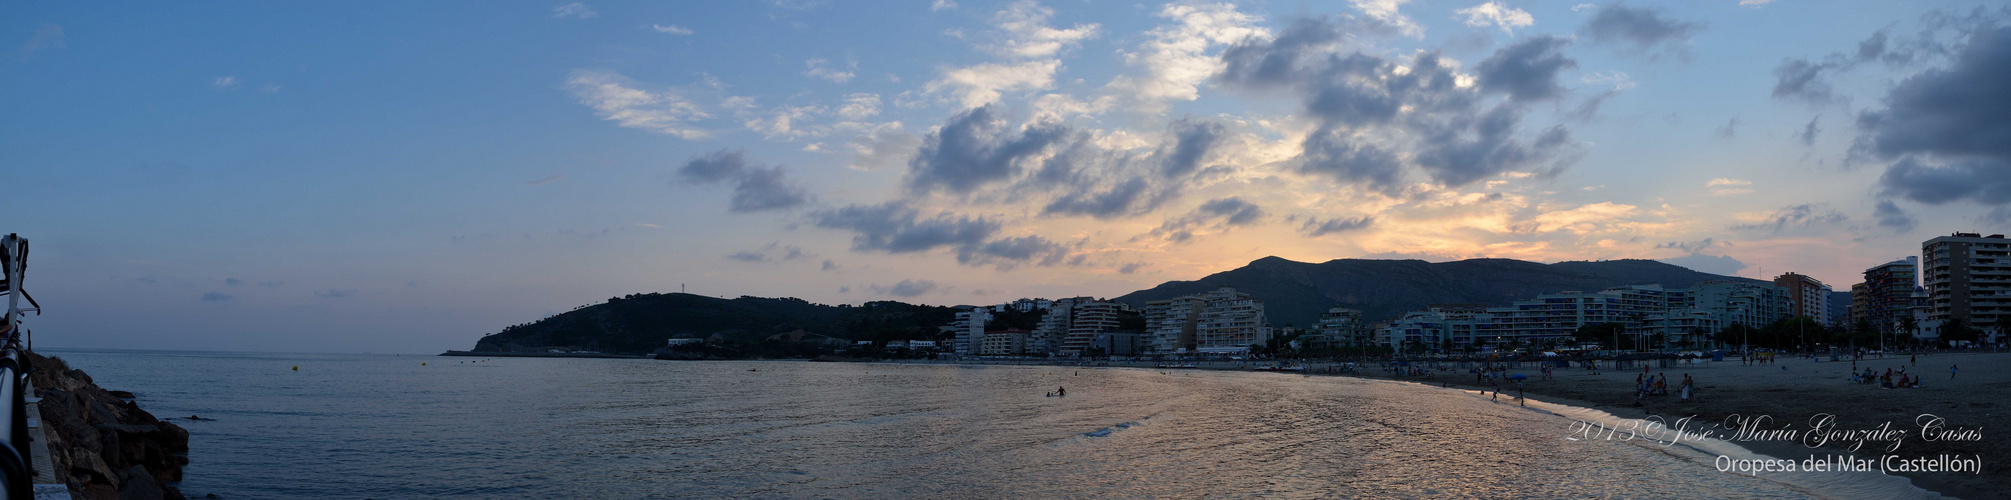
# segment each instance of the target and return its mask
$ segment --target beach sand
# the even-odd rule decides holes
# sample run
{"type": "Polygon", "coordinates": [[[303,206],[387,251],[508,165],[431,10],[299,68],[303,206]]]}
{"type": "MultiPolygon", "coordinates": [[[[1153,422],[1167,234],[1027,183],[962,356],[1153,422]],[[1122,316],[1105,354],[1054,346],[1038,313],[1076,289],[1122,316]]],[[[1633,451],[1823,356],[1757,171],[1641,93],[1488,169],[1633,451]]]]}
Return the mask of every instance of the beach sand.
{"type": "MultiPolygon", "coordinates": [[[[1529,375],[1523,390],[1535,399],[1599,409],[1622,417],[1639,418],[1653,414],[1672,419],[1695,415],[1697,423],[1722,423],[1727,415],[1770,415],[1775,421],[1770,427],[1806,429],[1809,417],[1821,413],[1835,414],[1837,429],[1866,429],[1890,421],[1893,428],[1911,432],[1896,455],[1930,457],[1945,454],[1982,457],[1982,474],[1937,472],[1909,475],[1918,486],[1960,498],[2011,498],[2011,450],[2011,429],[1995,425],[2011,416],[2011,354],[1945,353],[1919,356],[1915,365],[1907,355],[1869,357],[1857,363],[1858,370],[1868,367],[1880,373],[1906,365],[1908,374],[1926,376],[1921,389],[1889,389],[1850,382],[1853,362],[1783,358],[1773,365],[1745,366],[1734,357],[1722,362],[1649,369],[1651,374],[1669,376],[1669,395],[1635,399],[1634,382],[1642,369],[1592,371],[1575,368],[1555,369],[1553,380],[1544,380],[1530,362],[1511,372],[1529,375]],[[1948,426],[1982,430],[1982,440],[1967,442],[1923,442],[1915,417],[1929,413],[1945,418],[1948,426]],[[1695,378],[1702,401],[1681,402],[1676,390],[1685,374],[1695,378]],[[1949,365],[1960,366],[1955,379],[1949,380],[1949,365]]],[[[1843,449],[1837,444],[1814,450],[1793,442],[1738,443],[1748,449],[1782,458],[1805,458],[1811,453],[1831,453],[1843,449]]],[[[1408,376],[1402,379],[1469,388],[1488,386],[1464,371],[1438,372],[1430,381],[1408,376]]],[[[1868,445],[1858,455],[1880,455],[1868,445]]],[[[1510,383],[1503,394],[1512,395],[1516,392],[1510,383]]],[[[1368,368],[1368,375],[1380,374],[1380,369],[1368,368]]]]}

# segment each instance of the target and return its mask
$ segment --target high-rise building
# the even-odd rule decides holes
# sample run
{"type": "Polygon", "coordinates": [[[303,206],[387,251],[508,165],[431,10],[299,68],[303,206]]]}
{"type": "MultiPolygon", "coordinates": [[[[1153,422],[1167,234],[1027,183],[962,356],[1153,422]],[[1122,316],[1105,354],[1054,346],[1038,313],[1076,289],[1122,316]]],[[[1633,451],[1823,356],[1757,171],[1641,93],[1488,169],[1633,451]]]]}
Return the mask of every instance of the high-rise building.
{"type": "Polygon", "coordinates": [[[1937,237],[1923,242],[1921,279],[1927,294],[1927,320],[1944,326],[1952,322],[1998,334],[2008,325],[1999,322],[2011,321],[2011,240],[2000,234],[1982,236],[1976,233],[1955,233],[1950,236],[1937,237]]]}
{"type": "Polygon", "coordinates": [[[981,350],[985,327],[990,318],[990,311],[984,307],[960,306],[966,308],[955,313],[955,320],[951,326],[955,331],[954,352],[961,355],[978,354],[981,350]]]}
{"type": "Polygon", "coordinates": [[[1832,289],[1818,280],[1805,275],[1789,272],[1774,278],[1774,285],[1786,290],[1791,309],[1791,316],[1809,318],[1821,325],[1831,326],[1829,299],[1832,289]]]}
{"type": "MultiPolygon", "coordinates": [[[[1900,318],[1910,316],[1916,282],[1917,257],[1908,257],[1870,268],[1863,272],[1864,280],[1863,299],[1864,318],[1869,321],[1876,331],[1884,333],[1900,333],[1900,318]]],[[[1857,288],[1853,287],[1853,303],[1857,303],[1857,288]]]]}
{"type": "Polygon", "coordinates": [[[1052,302],[1029,337],[1025,349],[1030,354],[1056,353],[1069,333],[1073,317],[1072,310],[1077,303],[1091,301],[1086,297],[1059,299],[1052,302]]]}
{"type": "Polygon", "coordinates": [[[1196,346],[1195,336],[1201,311],[1206,301],[1196,296],[1184,296],[1171,299],[1148,302],[1143,312],[1146,322],[1146,335],[1153,350],[1162,353],[1179,352],[1183,350],[1192,351],[1196,346]]]}
{"type": "Polygon", "coordinates": [[[1262,301],[1228,287],[1198,295],[1205,303],[1196,327],[1196,349],[1203,352],[1229,352],[1249,349],[1251,345],[1262,345],[1270,333],[1262,301]]]}
{"type": "Polygon", "coordinates": [[[1306,337],[1306,346],[1316,348],[1363,347],[1372,342],[1373,331],[1363,319],[1361,311],[1342,307],[1334,307],[1321,314],[1317,324],[1306,337]]]}
{"type": "Polygon", "coordinates": [[[1079,356],[1086,355],[1100,333],[1116,329],[1118,325],[1118,316],[1122,307],[1117,303],[1102,301],[1085,300],[1073,304],[1070,311],[1071,317],[1067,330],[1059,349],[1060,354],[1067,356],[1079,356]]]}

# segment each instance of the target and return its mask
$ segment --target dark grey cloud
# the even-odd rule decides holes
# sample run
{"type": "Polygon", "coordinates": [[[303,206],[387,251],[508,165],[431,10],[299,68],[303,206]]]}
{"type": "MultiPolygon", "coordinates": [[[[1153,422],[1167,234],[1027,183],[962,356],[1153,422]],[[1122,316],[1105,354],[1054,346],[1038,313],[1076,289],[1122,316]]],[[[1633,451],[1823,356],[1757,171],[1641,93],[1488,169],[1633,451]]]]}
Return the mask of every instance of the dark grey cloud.
{"type": "Polygon", "coordinates": [[[1820,225],[1839,223],[1847,219],[1845,215],[1832,209],[1825,203],[1803,204],[1787,206],[1775,211],[1762,221],[1748,224],[1734,224],[1731,228],[1743,230],[1765,230],[1777,233],[1785,229],[1797,227],[1805,228],[1820,225]]]}
{"type": "Polygon", "coordinates": [[[1713,238],[1705,238],[1705,239],[1689,242],[1676,242],[1660,243],[1654,246],[1655,249],[1674,249],[1681,250],[1687,253],[1696,253],[1712,246],[1715,242],[1713,238]]]}
{"type": "Polygon", "coordinates": [[[874,292],[899,297],[915,297],[938,289],[940,285],[932,280],[922,279],[905,279],[889,287],[882,287],[878,285],[871,286],[874,292]]]}
{"type": "Polygon", "coordinates": [[[1146,264],[1142,262],[1133,262],[1124,264],[1119,267],[1119,272],[1122,274],[1132,274],[1146,266],[1146,264]]]}
{"type": "Polygon", "coordinates": [[[1634,50],[1649,51],[1659,45],[1670,42],[1686,42],[1703,28],[1702,24],[1684,21],[1664,16],[1660,9],[1649,7],[1634,8],[1617,2],[1600,8],[1582,29],[1595,42],[1631,45],[1634,50]]]}
{"type": "Polygon", "coordinates": [[[1992,205],[2011,203],[2011,84],[2011,36],[2011,26],[1993,26],[1974,30],[1947,66],[1923,71],[1902,81],[1883,98],[1884,109],[1864,111],[1856,120],[1860,133],[1853,146],[1853,154],[1894,161],[1880,178],[1885,192],[1923,203],[1937,204],[1966,199],[1992,205]]]}
{"type": "Polygon", "coordinates": [[[1181,177],[1193,172],[1204,160],[1209,152],[1221,144],[1228,135],[1225,127],[1219,123],[1195,118],[1190,116],[1174,121],[1168,128],[1174,139],[1162,156],[1162,172],[1169,177],[1181,177]]]}
{"type": "Polygon", "coordinates": [[[1306,115],[1318,120],[1318,128],[1303,140],[1300,154],[1293,159],[1299,171],[1394,195],[1405,189],[1405,169],[1415,167],[1441,185],[1457,187],[1513,170],[1535,168],[1547,174],[1557,172],[1576,159],[1568,130],[1558,126],[1525,138],[1519,131],[1526,101],[1553,99],[1560,93],[1555,73],[1576,64],[1557,51],[1567,40],[1543,36],[1500,50],[1484,62],[1483,83],[1477,87],[1458,86],[1457,63],[1431,51],[1406,60],[1395,60],[1353,49],[1351,29],[1360,21],[1351,19],[1300,19],[1272,39],[1246,41],[1223,51],[1224,70],[1215,78],[1223,87],[1269,94],[1287,90],[1303,101],[1306,115]],[[1507,93],[1512,101],[1483,107],[1483,93],[1507,93]]]}
{"type": "Polygon", "coordinates": [[[1147,235],[1160,237],[1172,242],[1180,243],[1192,240],[1194,228],[1212,225],[1214,229],[1220,230],[1253,224],[1263,219],[1267,215],[1260,206],[1237,197],[1229,197],[1210,200],[1184,216],[1168,220],[1147,235]]]}
{"type": "Polygon", "coordinates": [[[228,286],[235,286],[243,284],[242,280],[232,277],[223,280],[223,283],[228,286]]]}
{"type": "Polygon", "coordinates": [[[232,300],[234,296],[218,292],[207,292],[201,295],[201,300],[207,302],[222,302],[232,300]]]}
{"type": "Polygon", "coordinates": [[[1037,236],[998,237],[1002,224],[989,218],[962,216],[943,212],[929,218],[922,218],[919,212],[899,200],[875,205],[849,205],[812,214],[813,223],[819,227],[854,231],[852,247],[855,251],[882,251],[890,253],[912,253],[944,248],[955,250],[960,263],[968,265],[995,264],[1009,268],[1018,263],[1053,265],[1068,255],[1069,247],[1037,236]]]}
{"type": "Polygon", "coordinates": [[[1104,191],[1094,192],[1077,191],[1064,194],[1048,204],[1043,210],[1043,215],[1087,215],[1100,219],[1107,219],[1137,214],[1154,208],[1155,204],[1148,203],[1150,196],[1148,192],[1150,186],[1144,178],[1134,177],[1104,191]]]}
{"type": "Polygon", "coordinates": [[[1366,228],[1373,224],[1374,218],[1367,216],[1353,218],[1336,218],[1323,221],[1316,218],[1308,217],[1301,229],[1307,231],[1309,237],[1318,237],[1366,228]]]}
{"type": "Polygon", "coordinates": [[[953,115],[942,127],[926,136],[915,156],[909,160],[908,187],[914,191],[923,192],[941,189],[957,193],[968,193],[985,184],[1017,177],[1021,170],[1021,160],[1038,155],[1077,136],[1077,132],[1063,124],[1038,124],[1024,128],[1015,126],[999,110],[995,103],[953,115]]]}
{"type": "Polygon", "coordinates": [[[1565,90],[1556,82],[1559,71],[1578,67],[1576,62],[1561,53],[1561,49],[1570,43],[1569,39],[1545,35],[1533,37],[1496,51],[1493,55],[1481,61],[1476,67],[1477,81],[1486,90],[1506,93],[1518,101],[1536,101],[1554,99],[1562,95],[1565,90]]]}
{"type": "Polygon", "coordinates": [[[739,251],[725,256],[726,259],[744,262],[767,262],[769,258],[765,255],[760,253],[749,251],[739,251]]]}
{"type": "Polygon", "coordinates": [[[1815,103],[1825,103],[1833,100],[1832,90],[1822,74],[1842,67],[1842,63],[1830,62],[1813,62],[1803,58],[1785,58],[1773,71],[1777,80],[1771,95],[1774,99],[1797,99],[1815,103]]]}
{"type": "Polygon", "coordinates": [[[808,203],[810,198],[803,188],[787,178],[783,166],[769,167],[747,164],[743,152],[735,150],[721,150],[693,158],[677,170],[677,175],[686,182],[692,184],[711,184],[729,182],[734,184],[733,195],[730,200],[729,211],[741,213],[788,209],[808,203]]]}
{"type": "Polygon", "coordinates": [[[1717,256],[1692,253],[1692,254],[1680,257],[1658,260],[1662,262],[1679,266],[1702,272],[1723,275],[1733,275],[1749,266],[1734,258],[1727,256],[1717,256]]]}
{"type": "Polygon", "coordinates": [[[314,296],[322,298],[345,298],[353,296],[358,291],[354,289],[339,289],[331,288],[324,291],[314,291],[314,296]]]}
{"type": "Polygon", "coordinates": [[[832,271],[840,269],[840,266],[836,264],[831,260],[827,259],[822,262],[820,270],[823,271],[832,271]]]}
{"type": "Polygon", "coordinates": [[[1717,138],[1728,139],[1735,138],[1737,134],[1737,127],[1739,123],[1739,117],[1735,116],[1728,121],[1724,126],[1717,129],[1716,134],[1717,138]]]}
{"type": "Polygon", "coordinates": [[[1877,62],[1896,69],[1952,53],[1951,47],[1938,39],[1937,33],[1946,28],[1959,32],[1965,32],[1993,25],[2011,9],[1998,13],[1978,9],[1965,16],[1955,16],[1935,11],[1923,17],[1918,37],[1896,40],[1890,36],[1891,27],[1880,29],[1859,43],[1854,52],[1835,52],[1820,58],[1789,57],[1783,59],[1773,72],[1777,79],[1771,95],[1774,99],[1804,101],[1815,105],[1843,101],[1843,97],[1834,95],[1828,79],[1831,74],[1850,70],[1862,64],[1877,62]]]}
{"type": "Polygon", "coordinates": [[[1892,228],[1899,233],[1905,233],[1912,230],[1917,224],[1917,220],[1906,213],[1891,200],[1881,200],[1876,206],[1873,216],[1877,220],[1877,224],[1882,227],[1892,228]]]}
{"type": "Polygon", "coordinates": [[[1801,143],[1806,146],[1813,146],[1816,139],[1820,132],[1819,122],[1820,116],[1819,114],[1808,122],[1796,136],[1801,143]]]}

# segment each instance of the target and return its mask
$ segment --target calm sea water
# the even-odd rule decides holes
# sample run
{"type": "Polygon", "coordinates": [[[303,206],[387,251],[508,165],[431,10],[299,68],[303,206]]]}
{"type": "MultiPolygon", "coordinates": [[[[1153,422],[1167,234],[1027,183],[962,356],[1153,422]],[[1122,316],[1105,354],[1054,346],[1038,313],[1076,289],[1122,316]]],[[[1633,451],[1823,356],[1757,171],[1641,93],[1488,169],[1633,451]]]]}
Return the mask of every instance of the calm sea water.
{"type": "Polygon", "coordinates": [[[1388,382],[1269,373],[784,362],[681,362],[638,360],[497,358],[488,360],[419,356],[50,350],[110,389],[132,390],[142,407],[161,417],[199,415],[214,421],[178,421],[191,431],[190,463],[180,488],[191,497],[300,498],[988,497],[992,498],[1171,497],[1764,497],[1856,496],[1863,493],[1717,472],[1705,450],[1631,443],[1565,441],[1569,418],[1454,391],[1388,382]],[[1065,399],[1043,396],[1058,385],[1068,387],[1065,399]]]}

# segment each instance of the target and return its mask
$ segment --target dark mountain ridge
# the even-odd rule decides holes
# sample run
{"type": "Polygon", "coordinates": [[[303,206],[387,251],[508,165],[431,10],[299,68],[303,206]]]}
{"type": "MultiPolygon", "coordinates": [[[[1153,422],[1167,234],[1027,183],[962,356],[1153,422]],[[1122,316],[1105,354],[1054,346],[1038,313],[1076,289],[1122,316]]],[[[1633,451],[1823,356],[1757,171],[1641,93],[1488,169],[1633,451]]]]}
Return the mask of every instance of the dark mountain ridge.
{"type": "Polygon", "coordinates": [[[1365,318],[1372,321],[1393,319],[1406,312],[1438,304],[1473,304],[1501,306],[1542,294],[1570,291],[1592,292],[1616,286],[1657,284],[1667,287],[1687,287],[1700,282],[1716,280],[1755,281],[1750,279],[1704,273],[1665,263],[1648,260],[1577,261],[1548,264],[1508,259],[1475,259],[1438,263],[1416,260],[1337,259],[1321,263],[1298,262],[1276,257],[1263,257],[1243,267],[1210,275],[1194,281],[1173,281],[1116,298],[1137,308],[1148,302],[1204,292],[1226,286],[1264,300],[1269,321],[1275,325],[1310,326],[1329,308],[1337,306],[1362,310],[1365,318]]]}

